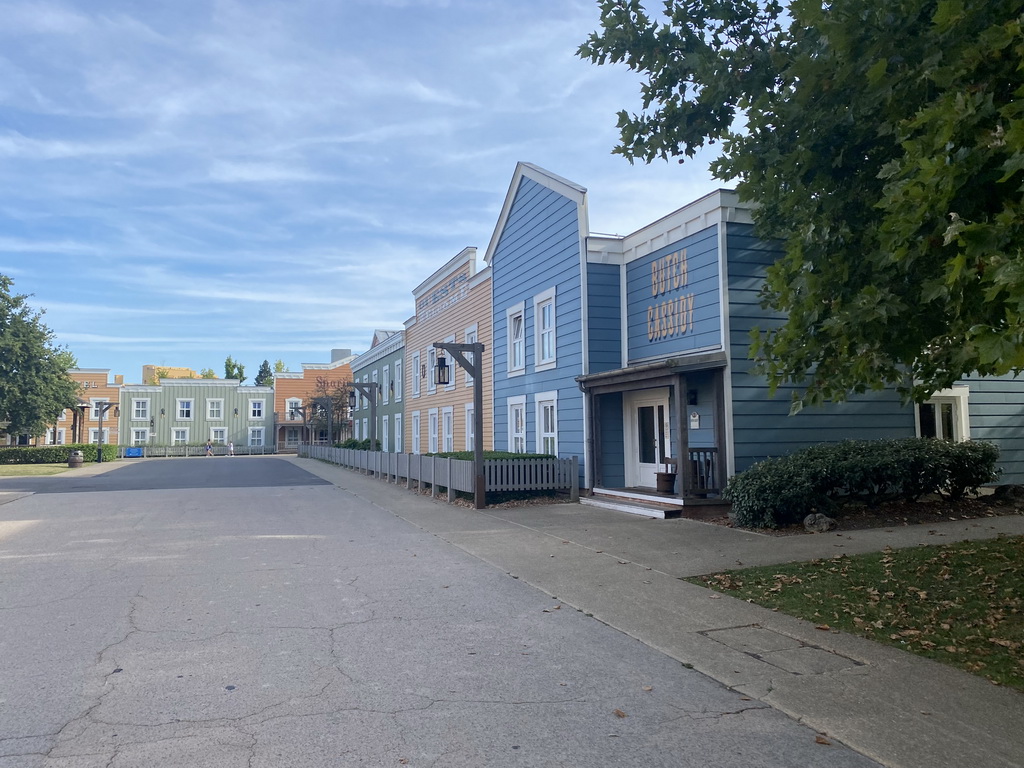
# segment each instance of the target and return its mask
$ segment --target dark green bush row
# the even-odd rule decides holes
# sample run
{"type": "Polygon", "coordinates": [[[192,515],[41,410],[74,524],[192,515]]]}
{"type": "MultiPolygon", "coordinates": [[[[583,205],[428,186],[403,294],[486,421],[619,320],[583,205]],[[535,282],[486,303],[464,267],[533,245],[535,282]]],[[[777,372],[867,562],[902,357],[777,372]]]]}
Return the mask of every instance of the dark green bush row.
{"type": "MultiPolygon", "coordinates": [[[[360,440],[353,438],[349,438],[341,443],[335,445],[335,447],[357,450],[371,450],[371,442],[369,438],[367,438],[360,440]]],[[[381,450],[381,440],[376,440],[376,450],[381,450]]]]}
{"type": "Polygon", "coordinates": [[[872,441],[860,440],[814,446],[783,457],[771,458],[758,463],[729,481],[723,495],[729,500],[737,523],[744,527],[774,528],[795,523],[814,512],[831,512],[839,500],[857,500],[872,504],[894,499],[913,501],[930,492],[957,499],[998,478],[998,448],[990,443],[972,441],[956,443],[932,439],[908,438],[872,441]]]}
{"type": "MultiPolygon", "coordinates": [[[[546,454],[530,454],[516,453],[504,451],[490,451],[484,450],[483,455],[484,460],[495,459],[526,459],[549,458],[556,458],[555,456],[546,454]]],[[[474,451],[453,451],[451,452],[441,452],[424,455],[438,457],[472,461],[474,458],[474,451]]]]}
{"type": "MultiPolygon", "coordinates": [[[[92,444],[68,444],[33,447],[12,447],[0,448],[0,464],[44,464],[67,463],[70,450],[82,450],[85,462],[96,462],[98,445],[92,444]]],[[[103,461],[113,461],[117,459],[118,449],[116,445],[103,444],[103,461]]]]}

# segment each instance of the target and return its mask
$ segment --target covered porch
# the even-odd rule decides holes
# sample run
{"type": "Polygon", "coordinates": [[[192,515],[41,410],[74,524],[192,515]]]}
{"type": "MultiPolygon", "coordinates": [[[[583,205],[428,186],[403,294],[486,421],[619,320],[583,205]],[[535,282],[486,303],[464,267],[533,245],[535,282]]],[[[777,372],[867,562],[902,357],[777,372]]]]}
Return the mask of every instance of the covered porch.
{"type": "Polygon", "coordinates": [[[588,414],[586,457],[588,484],[595,494],[659,503],[678,504],[719,503],[726,478],[724,378],[727,360],[722,352],[690,355],[576,378],[586,398],[588,414]]]}

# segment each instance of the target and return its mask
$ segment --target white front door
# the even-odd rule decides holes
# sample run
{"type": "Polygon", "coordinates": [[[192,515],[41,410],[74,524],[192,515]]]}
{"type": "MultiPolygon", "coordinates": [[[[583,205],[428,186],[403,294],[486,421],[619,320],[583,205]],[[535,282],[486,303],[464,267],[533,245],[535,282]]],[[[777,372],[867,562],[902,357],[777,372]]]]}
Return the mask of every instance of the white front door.
{"type": "Polygon", "coordinates": [[[624,395],[625,430],[626,442],[625,478],[627,487],[656,488],[655,472],[665,471],[665,458],[673,455],[670,443],[669,392],[667,388],[630,392],[624,395]]]}

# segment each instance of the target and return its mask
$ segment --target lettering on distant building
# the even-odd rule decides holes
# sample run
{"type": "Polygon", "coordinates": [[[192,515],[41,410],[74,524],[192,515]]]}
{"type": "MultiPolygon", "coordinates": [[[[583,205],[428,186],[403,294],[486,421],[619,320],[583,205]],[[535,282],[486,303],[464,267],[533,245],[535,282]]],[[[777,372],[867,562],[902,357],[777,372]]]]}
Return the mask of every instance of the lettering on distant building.
{"type": "Polygon", "coordinates": [[[417,302],[417,320],[429,320],[439,315],[468,296],[469,291],[468,287],[469,275],[467,271],[453,277],[445,283],[437,287],[430,293],[420,298],[417,302]]]}
{"type": "Polygon", "coordinates": [[[647,309],[647,335],[650,342],[684,335],[693,329],[694,293],[682,293],[688,284],[688,269],[686,248],[651,261],[651,295],[653,300],[647,309]]]}

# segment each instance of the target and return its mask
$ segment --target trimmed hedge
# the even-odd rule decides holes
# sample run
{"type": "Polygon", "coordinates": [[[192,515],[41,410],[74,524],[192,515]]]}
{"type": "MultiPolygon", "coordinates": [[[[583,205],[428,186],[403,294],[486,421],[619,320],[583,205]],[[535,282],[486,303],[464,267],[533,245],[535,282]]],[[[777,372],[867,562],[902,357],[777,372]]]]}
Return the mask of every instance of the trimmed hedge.
{"type": "Polygon", "coordinates": [[[737,525],[755,528],[774,528],[796,523],[813,512],[831,512],[840,500],[857,500],[872,504],[895,499],[913,501],[934,492],[955,500],[977,492],[979,487],[998,478],[998,448],[992,444],[978,441],[955,443],[935,439],[907,438],[883,440],[856,440],[813,446],[782,457],[766,459],[730,479],[723,493],[724,498],[730,501],[737,525]]]}
{"type": "MultiPolygon", "coordinates": [[[[66,445],[56,445],[32,447],[8,447],[0,448],[0,464],[46,464],[67,463],[69,452],[73,450],[82,450],[84,462],[96,462],[98,445],[94,444],[68,444],[66,445]]],[[[118,457],[118,446],[109,444],[103,444],[103,461],[115,461],[118,457]]]]}
{"type": "MultiPolygon", "coordinates": [[[[503,451],[486,450],[482,452],[484,460],[497,459],[538,459],[557,458],[556,456],[547,454],[528,454],[503,451]]],[[[474,451],[452,451],[448,452],[429,453],[423,455],[441,458],[450,458],[458,460],[465,460],[470,461],[474,460],[474,451]]]]}

